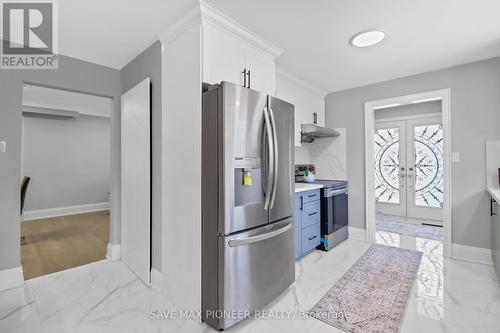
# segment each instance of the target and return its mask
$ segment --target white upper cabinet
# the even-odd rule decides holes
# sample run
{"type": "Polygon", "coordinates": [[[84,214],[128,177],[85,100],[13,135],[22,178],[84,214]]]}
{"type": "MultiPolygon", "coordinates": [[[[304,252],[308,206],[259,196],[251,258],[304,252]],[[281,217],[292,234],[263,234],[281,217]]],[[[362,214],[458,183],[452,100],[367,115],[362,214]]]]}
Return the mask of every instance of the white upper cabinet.
{"type": "Polygon", "coordinates": [[[245,67],[245,45],[243,41],[228,34],[216,27],[210,24],[203,25],[203,81],[209,83],[214,84],[223,81],[228,81],[236,84],[243,85],[243,71],[245,67]]]}
{"type": "Polygon", "coordinates": [[[276,73],[275,58],[283,52],[222,14],[203,4],[201,8],[202,19],[203,71],[203,82],[214,84],[223,81],[227,81],[274,95],[275,93],[276,73]]]}
{"type": "Polygon", "coordinates": [[[301,123],[313,123],[314,119],[314,114],[316,113],[317,126],[325,126],[325,93],[298,79],[289,74],[282,72],[278,72],[276,78],[276,96],[295,105],[295,146],[301,146],[301,123]]]}
{"type": "Polygon", "coordinates": [[[250,47],[245,47],[245,68],[247,72],[247,87],[273,95],[275,95],[275,79],[276,69],[274,59],[268,55],[265,54],[257,49],[250,47]]]}

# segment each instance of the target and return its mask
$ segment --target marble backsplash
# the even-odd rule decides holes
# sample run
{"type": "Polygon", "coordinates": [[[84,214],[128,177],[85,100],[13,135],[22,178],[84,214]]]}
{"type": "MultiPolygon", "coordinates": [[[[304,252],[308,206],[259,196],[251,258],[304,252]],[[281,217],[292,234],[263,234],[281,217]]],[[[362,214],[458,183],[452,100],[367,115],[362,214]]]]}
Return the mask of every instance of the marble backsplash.
{"type": "MultiPolygon", "coordinates": [[[[347,180],[346,169],[346,128],[335,128],[341,135],[337,137],[316,139],[315,142],[303,144],[303,147],[295,148],[302,150],[305,148],[309,151],[309,161],[299,161],[302,163],[306,162],[314,164],[316,168],[316,178],[321,179],[328,179],[347,180]]],[[[304,154],[301,154],[301,159],[304,159],[304,154]]]]}

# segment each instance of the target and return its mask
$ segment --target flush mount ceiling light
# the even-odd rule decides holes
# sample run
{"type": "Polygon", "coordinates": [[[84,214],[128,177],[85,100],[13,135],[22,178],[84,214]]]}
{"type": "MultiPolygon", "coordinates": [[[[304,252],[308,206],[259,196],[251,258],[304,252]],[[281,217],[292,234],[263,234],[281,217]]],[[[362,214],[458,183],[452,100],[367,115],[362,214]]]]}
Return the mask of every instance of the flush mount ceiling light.
{"type": "Polygon", "coordinates": [[[381,31],[377,30],[370,30],[368,31],[364,31],[357,34],[351,38],[350,43],[352,46],[361,48],[375,45],[381,42],[385,37],[385,33],[381,31]]]}

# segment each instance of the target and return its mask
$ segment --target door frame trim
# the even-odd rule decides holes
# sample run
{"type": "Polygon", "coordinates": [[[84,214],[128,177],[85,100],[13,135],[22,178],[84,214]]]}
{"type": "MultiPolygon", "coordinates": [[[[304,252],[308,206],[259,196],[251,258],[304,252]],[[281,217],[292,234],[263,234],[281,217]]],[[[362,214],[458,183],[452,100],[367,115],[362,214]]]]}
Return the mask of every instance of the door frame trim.
{"type": "Polygon", "coordinates": [[[374,111],[381,108],[392,106],[406,105],[427,102],[435,100],[441,100],[442,110],[443,137],[444,179],[444,188],[443,225],[444,230],[443,253],[444,257],[451,258],[452,228],[452,195],[451,172],[451,88],[435,90],[419,93],[365,102],[364,106],[365,110],[365,203],[366,225],[366,240],[369,242],[375,242],[375,219],[376,215],[375,200],[373,195],[375,186],[375,174],[372,166],[374,165],[374,130],[375,126],[374,111]]]}

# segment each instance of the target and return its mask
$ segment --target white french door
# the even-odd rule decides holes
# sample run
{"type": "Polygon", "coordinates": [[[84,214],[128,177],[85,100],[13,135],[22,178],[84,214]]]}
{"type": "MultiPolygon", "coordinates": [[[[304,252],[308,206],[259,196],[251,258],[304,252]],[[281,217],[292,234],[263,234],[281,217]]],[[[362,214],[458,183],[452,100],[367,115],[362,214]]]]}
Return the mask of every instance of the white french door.
{"type": "Polygon", "coordinates": [[[441,117],[421,117],[423,118],[394,121],[377,122],[375,126],[375,195],[377,212],[408,217],[441,221],[443,217],[442,209],[443,205],[443,135],[441,117]]]}

